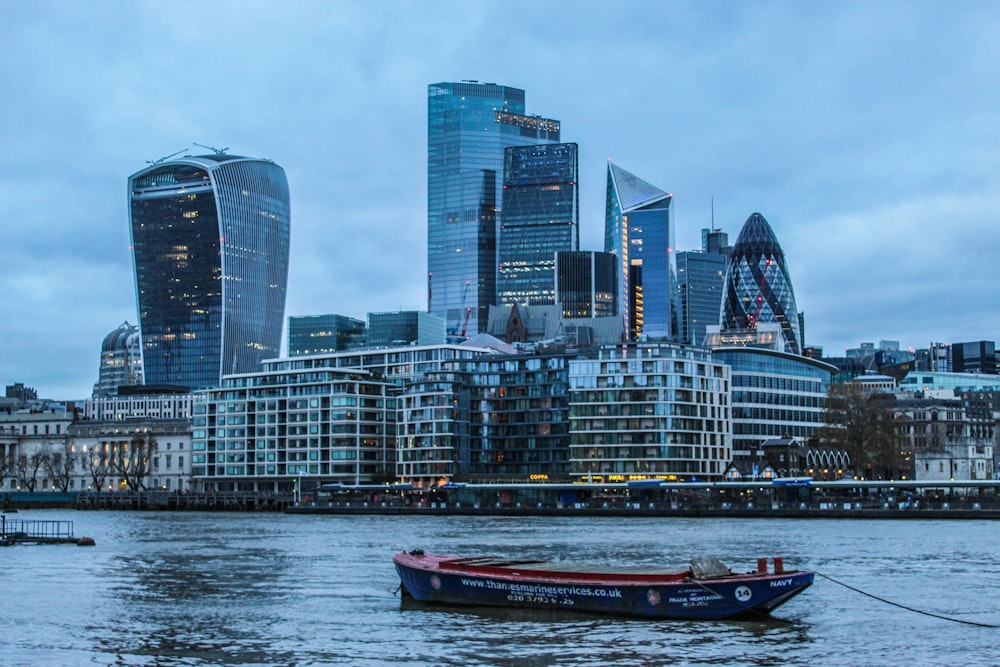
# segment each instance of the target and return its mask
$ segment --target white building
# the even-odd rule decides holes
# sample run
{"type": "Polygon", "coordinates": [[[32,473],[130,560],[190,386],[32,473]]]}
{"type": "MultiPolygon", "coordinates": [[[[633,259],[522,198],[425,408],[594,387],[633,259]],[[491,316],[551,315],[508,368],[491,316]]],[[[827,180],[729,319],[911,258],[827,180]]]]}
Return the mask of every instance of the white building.
{"type": "Polygon", "coordinates": [[[714,360],[709,350],[668,344],[641,344],[603,347],[596,358],[569,361],[570,449],[570,475],[581,481],[611,482],[658,478],[722,478],[727,464],[732,458],[732,415],[730,401],[730,367],[714,360]]]}

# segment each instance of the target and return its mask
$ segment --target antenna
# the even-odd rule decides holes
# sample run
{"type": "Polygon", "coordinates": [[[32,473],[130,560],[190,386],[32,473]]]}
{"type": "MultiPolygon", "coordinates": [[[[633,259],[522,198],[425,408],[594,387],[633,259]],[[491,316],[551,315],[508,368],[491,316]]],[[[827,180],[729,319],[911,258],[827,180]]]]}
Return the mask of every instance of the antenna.
{"type": "Polygon", "coordinates": [[[156,160],[147,160],[146,163],[153,165],[158,164],[166,160],[186,151],[186,148],[175,152],[171,154],[160,158],[156,160]]]}
{"type": "Polygon", "coordinates": [[[221,149],[196,143],[193,143],[193,145],[207,149],[212,151],[218,155],[224,155],[227,150],[230,147],[226,147],[221,149]]]}

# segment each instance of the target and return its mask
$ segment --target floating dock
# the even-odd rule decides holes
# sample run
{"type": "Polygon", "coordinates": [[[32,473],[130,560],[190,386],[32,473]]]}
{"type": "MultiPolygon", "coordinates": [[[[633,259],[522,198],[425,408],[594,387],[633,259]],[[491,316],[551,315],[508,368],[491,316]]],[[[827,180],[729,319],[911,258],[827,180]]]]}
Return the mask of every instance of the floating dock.
{"type": "Polygon", "coordinates": [[[94,546],[94,540],[89,537],[75,537],[73,521],[21,520],[9,520],[6,515],[1,515],[2,519],[0,526],[0,546],[12,546],[18,544],[75,544],[79,546],[94,546]]]}

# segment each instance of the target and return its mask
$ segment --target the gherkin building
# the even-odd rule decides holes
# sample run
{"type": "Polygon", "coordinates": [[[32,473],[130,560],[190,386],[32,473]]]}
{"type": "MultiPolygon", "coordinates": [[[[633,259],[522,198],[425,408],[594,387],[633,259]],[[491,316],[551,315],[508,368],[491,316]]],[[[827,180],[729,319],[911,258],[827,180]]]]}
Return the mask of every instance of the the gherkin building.
{"type": "Polygon", "coordinates": [[[778,323],[782,332],[786,351],[801,355],[802,345],[798,314],[792,285],[783,253],[771,227],[762,215],[755,212],[747,220],[741,230],[734,246],[726,277],[725,297],[723,301],[720,322],[722,330],[755,330],[759,323],[778,323]]]}

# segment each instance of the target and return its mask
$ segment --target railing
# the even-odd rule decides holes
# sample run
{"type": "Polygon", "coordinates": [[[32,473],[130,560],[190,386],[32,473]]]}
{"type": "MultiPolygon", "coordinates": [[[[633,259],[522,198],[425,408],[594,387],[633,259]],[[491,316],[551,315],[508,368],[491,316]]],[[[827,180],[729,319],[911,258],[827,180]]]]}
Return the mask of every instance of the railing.
{"type": "Polygon", "coordinates": [[[38,539],[45,540],[51,540],[73,538],[73,522],[68,521],[18,520],[10,520],[4,515],[0,524],[0,538],[38,539]]]}

